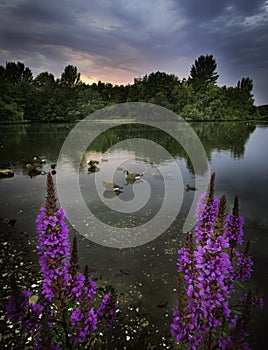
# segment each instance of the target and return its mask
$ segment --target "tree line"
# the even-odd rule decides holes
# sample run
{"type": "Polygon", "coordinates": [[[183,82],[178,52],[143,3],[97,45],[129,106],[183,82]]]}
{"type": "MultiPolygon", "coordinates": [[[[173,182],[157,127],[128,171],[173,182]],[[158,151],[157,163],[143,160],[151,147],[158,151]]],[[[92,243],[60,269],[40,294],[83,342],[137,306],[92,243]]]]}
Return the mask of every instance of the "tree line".
{"type": "Polygon", "coordinates": [[[22,122],[26,121],[33,122],[76,121],[108,105],[127,102],[150,102],[168,108],[187,120],[232,120],[253,118],[259,115],[258,109],[254,104],[253,93],[253,81],[247,76],[238,81],[236,87],[218,86],[217,81],[219,77],[216,71],[217,65],[213,55],[201,55],[195,61],[190,70],[190,74],[188,78],[179,79],[176,75],[158,71],[138,78],[134,78],[134,84],[118,85],[101,82],[89,84],[82,82],[77,67],[67,64],[59,79],[55,79],[54,75],[46,71],[41,73],[34,77],[30,69],[21,62],[6,62],[6,66],[0,66],[0,122],[22,122]]]}

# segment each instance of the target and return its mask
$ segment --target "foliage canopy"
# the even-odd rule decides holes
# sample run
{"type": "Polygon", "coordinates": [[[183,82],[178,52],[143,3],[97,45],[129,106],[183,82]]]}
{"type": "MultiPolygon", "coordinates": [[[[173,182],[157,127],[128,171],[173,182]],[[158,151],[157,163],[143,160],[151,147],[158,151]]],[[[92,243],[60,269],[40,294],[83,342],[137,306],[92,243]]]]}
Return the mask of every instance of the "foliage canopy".
{"type": "Polygon", "coordinates": [[[238,81],[236,87],[218,86],[216,83],[219,76],[216,71],[217,65],[216,61],[212,55],[202,55],[195,60],[190,70],[190,76],[181,80],[176,75],[158,71],[144,76],[135,78],[133,85],[116,85],[102,82],[87,84],[81,81],[78,69],[72,65],[66,65],[59,79],[55,79],[53,74],[46,71],[41,73],[34,77],[30,69],[21,62],[6,62],[6,66],[0,66],[0,123],[25,121],[36,122],[69,121],[79,120],[108,105],[127,102],[146,102],[160,105],[173,111],[188,120],[222,120],[251,119],[259,115],[258,109],[255,105],[252,93],[253,87],[253,82],[251,78],[245,77],[238,81]]]}

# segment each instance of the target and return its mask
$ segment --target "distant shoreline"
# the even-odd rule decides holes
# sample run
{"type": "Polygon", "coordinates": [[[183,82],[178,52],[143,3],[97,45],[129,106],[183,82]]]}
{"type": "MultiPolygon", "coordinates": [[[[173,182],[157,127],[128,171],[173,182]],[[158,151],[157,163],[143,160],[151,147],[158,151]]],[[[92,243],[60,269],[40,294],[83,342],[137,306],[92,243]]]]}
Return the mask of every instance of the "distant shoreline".
{"type": "MultiPolygon", "coordinates": [[[[29,121],[17,122],[0,122],[0,125],[14,125],[47,124],[64,124],[62,123],[71,124],[76,124],[82,122],[108,123],[138,123],[141,121],[134,119],[129,119],[124,119],[89,119],[84,119],[73,121],[61,120],[63,121],[39,121],[33,122],[29,121]]],[[[268,117],[261,119],[260,118],[256,119],[221,119],[201,120],[203,119],[197,120],[187,119],[181,120],[177,120],[178,122],[182,122],[184,121],[188,123],[200,123],[205,122],[203,123],[220,122],[268,122],[268,117]]],[[[165,119],[161,120],[158,121],[165,121],[165,119]]]]}

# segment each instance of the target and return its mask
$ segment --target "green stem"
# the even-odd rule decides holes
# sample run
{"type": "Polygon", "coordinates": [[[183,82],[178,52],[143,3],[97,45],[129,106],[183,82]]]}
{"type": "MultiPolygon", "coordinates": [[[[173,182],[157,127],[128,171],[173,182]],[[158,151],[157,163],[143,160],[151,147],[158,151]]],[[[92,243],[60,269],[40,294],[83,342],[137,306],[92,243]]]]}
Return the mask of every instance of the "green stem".
{"type": "Polygon", "coordinates": [[[65,336],[66,343],[67,349],[73,350],[72,349],[73,347],[71,343],[70,344],[70,340],[68,334],[68,330],[66,318],[66,313],[65,304],[62,310],[62,323],[65,336]]]}

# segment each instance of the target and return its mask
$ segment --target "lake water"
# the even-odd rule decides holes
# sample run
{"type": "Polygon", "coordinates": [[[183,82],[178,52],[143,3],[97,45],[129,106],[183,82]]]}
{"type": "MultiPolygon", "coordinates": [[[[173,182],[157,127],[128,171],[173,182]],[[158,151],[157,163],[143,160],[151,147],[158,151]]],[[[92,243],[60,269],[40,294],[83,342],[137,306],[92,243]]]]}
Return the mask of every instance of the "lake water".
{"type": "MultiPolygon", "coordinates": [[[[75,227],[70,226],[71,236],[77,233],[81,266],[88,264],[92,272],[92,276],[101,284],[113,284],[123,299],[141,310],[147,318],[158,324],[159,330],[164,333],[171,320],[172,311],[176,305],[176,253],[183,238],[182,229],[195,195],[195,191],[184,191],[185,184],[195,185],[195,176],[191,160],[182,146],[177,143],[168,135],[144,126],[133,124],[125,124],[118,127],[112,127],[93,141],[83,154],[77,154],[77,149],[61,158],[63,168],[56,169],[57,173],[54,177],[65,191],[70,192],[64,202],[64,208],[75,227]],[[83,201],[91,214],[87,214],[72,194],[71,187],[78,168],[78,183],[83,201]],[[108,245],[117,244],[121,238],[116,236],[122,228],[131,230],[128,237],[132,242],[128,248],[112,248],[108,245]],[[123,169],[143,173],[141,180],[134,183],[125,180],[123,169]],[[106,180],[112,180],[122,187],[120,194],[105,190],[101,183],[106,180]],[[155,236],[150,236],[150,225],[144,232],[140,229],[154,217],[158,217],[153,228],[155,236]],[[99,160],[97,172],[89,172],[86,162],[91,159],[99,160]],[[160,234],[156,231],[167,218],[172,224],[160,234]],[[166,197],[171,198],[165,212],[161,213],[162,204],[166,197]],[[179,213],[176,208],[177,204],[175,195],[178,191],[179,213]],[[136,228],[137,236],[133,237],[132,228],[136,228]],[[105,226],[99,226],[98,222],[103,222],[105,226]],[[92,219],[92,215],[97,218],[96,222],[92,219]],[[135,144],[130,140],[136,139],[135,144]],[[142,140],[149,140],[145,144],[142,140]]],[[[265,309],[256,313],[256,320],[253,331],[253,349],[264,349],[268,342],[267,328],[268,322],[268,220],[267,212],[268,204],[268,123],[230,122],[202,123],[190,124],[203,145],[207,156],[210,172],[216,172],[215,196],[227,195],[227,210],[231,211],[234,195],[239,196],[241,214],[245,219],[245,238],[251,240],[251,252],[254,262],[254,271],[250,284],[259,288],[264,296],[265,309]]],[[[44,202],[46,187],[46,175],[29,173],[25,166],[37,155],[47,158],[41,170],[45,172],[51,171],[51,165],[57,163],[62,146],[74,124],[28,125],[0,126],[0,168],[12,168],[15,173],[13,178],[0,180],[1,218],[16,219],[15,227],[17,231],[35,238],[35,219],[41,206],[44,202]]],[[[99,123],[89,122],[93,134],[99,127],[99,123]]]]}

